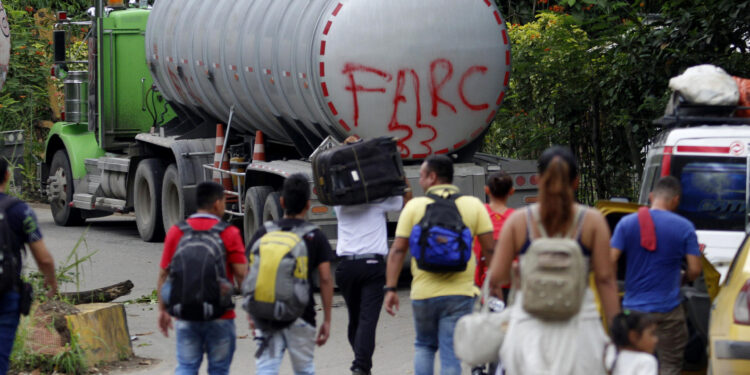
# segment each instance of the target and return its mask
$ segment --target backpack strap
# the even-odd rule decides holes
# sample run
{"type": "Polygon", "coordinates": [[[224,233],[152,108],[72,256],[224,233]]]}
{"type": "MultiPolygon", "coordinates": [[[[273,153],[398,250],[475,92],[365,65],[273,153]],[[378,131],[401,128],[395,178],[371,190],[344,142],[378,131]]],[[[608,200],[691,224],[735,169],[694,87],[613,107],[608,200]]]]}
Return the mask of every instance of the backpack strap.
{"type": "Polygon", "coordinates": [[[444,195],[442,194],[428,193],[430,194],[426,194],[426,196],[433,199],[434,200],[446,200],[454,202],[458,199],[461,195],[457,193],[449,193],[444,195]]]}
{"type": "Polygon", "coordinates": [[[279,231],[283,229],[277,224],[273,221],[268,221],[263,224],[266,231],[266,233],[274,232],[275,231],[279,231]]]}
{"type": "Polygon", "coordinates": [[[23,202],[19,199],[11,196],[8,196],[4,199],[0,200],[0,212],[5,212],[16,204],[23,202]]]}
{"type": "Polygon", "coordinates": [[[178,228],[184,235],[195,230],[188,224],[186,220],[183,220],[176,224],[178,228]]]}
{"type": "Polygon", "coordinates": [[[583,205],[577,204],[576,207],[576,212],[574,217],[574,221],[570,228],[575,230],[574,236],[570,238],[576,239],[576,240],[580,238],[583,228],[584,218],[587,212],[587,207],[583,205]]]}
{"type": "MultiPolygon", "coordinates": [[[[529,239],[532,239],[531,227],[532,229],[532,221],[536,226],[542,238],[547,238],[549,236],[540,219],[540,210],[538,204],[534,204],[528,207],[527,218],[527,229],[529,233],[529,239]]],[[[573,220],[570,228],[567,233],[569,238],[578,239],[581,235],[583,224],[583,218],[585,215],[587,210],[585,206],[577,204],[573,216],[573,220]]]]}
{"type": "Polygon", "coordinates": [[[304,224],[293,228],[292,231],[294,233],[301,238],[304,238],[306,235],[315,230],[319,228],[315,224],[306,223],[304,224]]]}
{"type": "Polygon", "coordinates": [[[216,231],[219,235],[225,231],[230,225],[230,224],[220,220],[209,230],[215,233],[216,231]]]}

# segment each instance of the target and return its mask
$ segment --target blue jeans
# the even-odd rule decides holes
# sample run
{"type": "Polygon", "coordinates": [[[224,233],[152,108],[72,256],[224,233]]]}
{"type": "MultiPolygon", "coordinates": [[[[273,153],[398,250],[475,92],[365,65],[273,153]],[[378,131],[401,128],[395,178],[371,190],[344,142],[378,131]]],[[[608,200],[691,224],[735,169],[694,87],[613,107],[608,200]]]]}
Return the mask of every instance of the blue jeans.
{"type": "Polygon", "coordinates": [[[414,365],[416,375],[433,375],[435,352],[439,350],[440,354],[440,361],[441,375],[461,375],[461,364],[454,354],[453,341],[454,328],[459,318],[472,312],[474,298],[466,296],[442,296],[421,300],[413,300],[412,303],[414,320],[416,332],[414,365]]]}
{"type": "Polygon", "coordinates": [[[213,375],[222,375],[229,374],[230,367],[236,343],[236,337],[234,320],[228,319],[218,319],[210,321],[202,322],[178,320],[176,323],[177,355],[178,366],[175,375],[197,375],[205,352],[208,359],[208,374],[213,375]]]}
{"type": "Polygon", "coordinates": [[[294,323],[284,329],[274,332],[268,339],[268,345],[262,353],[260,357],[256,359],[256,375],[278,375],[285,350],[288,350],[295,375],[314,375],[315,371],[314,368],[313,355],[315,346],[316,328],[299,317],[294,323]]]}
{"type": "Polygon", "coordinates": [[[0,296],[0,374],[6,374],[9,367],[9,359],[15,338],[17,328],[20,320],[19,305],[19,293],[15,292],[8,292],[0,296]]]}

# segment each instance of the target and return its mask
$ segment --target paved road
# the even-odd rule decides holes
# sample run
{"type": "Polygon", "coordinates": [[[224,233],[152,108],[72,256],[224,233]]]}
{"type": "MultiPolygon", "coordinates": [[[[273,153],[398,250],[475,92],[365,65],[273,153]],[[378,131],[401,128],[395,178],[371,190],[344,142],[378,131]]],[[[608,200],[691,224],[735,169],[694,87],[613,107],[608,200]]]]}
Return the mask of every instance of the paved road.
{"type": "MultiPolygon", "coordinates": [[[[155,289],[162,243],[146,243],[140,240],[133,217],[120,215],[88,221],[87,227],[65,228],[56,226],[46,205],[34,205],[43,234],[58,265],[63,264],[79,239],[84,239],[78,250],[79,258],[96,251],[91,260],[81,265],[78,287],[82,290],[92,289],[128,280],[135,284],[132,294],[117,300],[122,302],[150,294],[155,289]]],[[[407,291],[399,291],[402,309],[395,318],[388,315],[383,310],[378,330],[373,372],[379,374],[413,374],[412,364],[414,335],[411,310],[407,291]]],[[[175,364],[175,342],[173,336],[166,338],[156,331],[156,306],[147,304],[127,304],[126,309],[130,334],[138,339],[132,342],[136,356],[156,359],[156,364],[143,369],[129,372],[143,374],[172,374],[175,364]]],[[[347,313],[342,297],[335,294],[331,337],[326,345],[316,350],[315,362],[318,374],[347,374],[353,356],[346,337],[347,313]]],[[[254,374],[253,354],[255,346],[245,322],[245,313],[238,310],[237,329],[237,348],[231,369],[233,374],[254,374]]],[[[291,365],[285,360],[281,374],[292,374],[291,365]]],[[[76,284],[67,284],[60,288],[64,291],[75,291],[76,284]]],[[[318,319],[322,319],[322,313],[318,313],[318,319]]],[[[205,364],[201,374],[205,373],[205,364]]]]}

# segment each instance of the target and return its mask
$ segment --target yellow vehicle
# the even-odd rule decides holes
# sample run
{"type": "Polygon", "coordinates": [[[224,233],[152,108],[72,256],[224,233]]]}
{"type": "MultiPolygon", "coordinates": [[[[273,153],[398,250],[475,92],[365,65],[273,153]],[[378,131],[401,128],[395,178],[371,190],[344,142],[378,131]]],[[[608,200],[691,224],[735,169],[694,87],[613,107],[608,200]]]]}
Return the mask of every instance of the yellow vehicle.
{"type": "Polygon", "coordinates": [[[709,374],[750,374],[750,242],[747,235],[728,272],[726,279],[713,303],[712,307],[709,330],[709,349],[710,353],[709,368],[709,374]]]}

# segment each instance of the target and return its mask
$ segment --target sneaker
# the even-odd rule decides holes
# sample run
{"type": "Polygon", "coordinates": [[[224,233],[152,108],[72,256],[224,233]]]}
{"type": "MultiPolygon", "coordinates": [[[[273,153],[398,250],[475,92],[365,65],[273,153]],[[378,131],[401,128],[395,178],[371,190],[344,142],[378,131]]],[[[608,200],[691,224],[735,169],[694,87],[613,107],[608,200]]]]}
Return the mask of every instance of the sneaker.
{"type": "Polygon", "coordinates": [[[352,370],[352,375],[371,375],[371,372],[363,370],[359,368],[355,368],[353,369],[352,370]]]}

